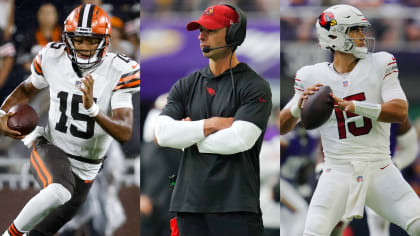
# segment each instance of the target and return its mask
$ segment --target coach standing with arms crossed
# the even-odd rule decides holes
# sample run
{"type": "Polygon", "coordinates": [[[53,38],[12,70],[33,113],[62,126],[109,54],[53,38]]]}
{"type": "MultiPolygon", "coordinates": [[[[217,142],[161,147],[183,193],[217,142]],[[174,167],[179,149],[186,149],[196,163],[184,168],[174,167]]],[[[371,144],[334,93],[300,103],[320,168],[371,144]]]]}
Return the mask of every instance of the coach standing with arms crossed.
{"type": "Polygon", "coordinates": [[[259,202],[259,154],[268,119],[272,108],[271,91],[268,83],[247,65],[239,62],[235,54],[235,49],[244,41],[246,32],[246,16],[238,7],[228,4],[222,4],[208,7],[199,20],[190,22],[187,26],[188,31],[200,29],[199,39],[203,55],[209,59],[209,65],[177,81],[170,91],[167,104],[157,120],[155,131],[156,138],[159,145],[173,148],[184,149],[170,206],[170,211],[176,212],[179,231],[181,236],[221,236],[225,235],[234,236],[263,236],[263,227],[259,202]]]}

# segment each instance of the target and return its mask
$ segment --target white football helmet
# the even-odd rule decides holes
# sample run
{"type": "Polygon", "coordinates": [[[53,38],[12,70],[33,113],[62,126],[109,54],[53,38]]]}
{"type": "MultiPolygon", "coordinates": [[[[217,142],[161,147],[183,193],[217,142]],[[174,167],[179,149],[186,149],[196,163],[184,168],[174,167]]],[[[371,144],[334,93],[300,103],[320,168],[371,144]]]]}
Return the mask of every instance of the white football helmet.
{"type": "Polygon", "coordinates": [[[319,17],[316,23],[316,29],[320,47],[324,49],[330,49],[352,54],[358,58],[365,58],[369,51],[367,46],[372,47],[371,53],[373,52],[375,41],[375,37],[366,37],[366,33],[363,38],[351,38],[349,35],[350,28],[355,27],[360,27],[365,30],[370,26],[370,24],[359,9],[349,5],[341,4],[339,5],[335,5],[325,10],[319,17]],[[357,47],[353,39],[363,39],[365,43],[363,47],[357,47]],[[371,46],[369,40],[373,40],[371,46]]]}

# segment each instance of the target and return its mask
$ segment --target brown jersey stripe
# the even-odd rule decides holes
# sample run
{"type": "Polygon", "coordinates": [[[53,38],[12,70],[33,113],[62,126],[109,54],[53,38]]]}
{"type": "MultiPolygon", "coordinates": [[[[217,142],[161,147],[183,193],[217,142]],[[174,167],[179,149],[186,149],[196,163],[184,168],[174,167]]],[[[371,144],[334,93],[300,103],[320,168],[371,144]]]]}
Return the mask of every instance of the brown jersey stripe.
{"type": "Polygon", "coordinates": [[[113,92],[121,90],[135,88],[140,87],[140,85],[135,85],[137,86],[127,87],[123,87],[118,89],[114,89],[113,92]]]}
{"type": "Polygon", "coordinates": [[[112,90],[114,91],[124,88],[130,88],[139,87],[140,83],[140,80],[136,80],[133,82],[117,86],[112,90]]]}
{"type": "Polygon", "coordinates": [[[136,81],[140,81],[139,78],[135,78],[128,81],[122,82],[121,82],[116,85],[116,87],[119,86],[126,84],[128,84],[136,81]]]}
{"type": "Polygon", "coordinates": [[[121,77],[118,83],[118,85],[119,85],[124,82],[131,80],[135,78],[140,79],[140,73],[138,70],[138,72],[132,75],[127,76],[125,77],[121,77]]]}
{"type": "Polygon", "coordinates": [[[129,76],[133,75],[140,72],[140,69],[138,69],[136,70],[122,75],[120,79],[122,79],[129,76]]]}
{"type": "Polygon", "coordinates": [[[37,60],[34,60],[33,63],[34,68],[37,74],[42,75],[43,75],[43,72],[40,64],[38,64],[37,60]]]}

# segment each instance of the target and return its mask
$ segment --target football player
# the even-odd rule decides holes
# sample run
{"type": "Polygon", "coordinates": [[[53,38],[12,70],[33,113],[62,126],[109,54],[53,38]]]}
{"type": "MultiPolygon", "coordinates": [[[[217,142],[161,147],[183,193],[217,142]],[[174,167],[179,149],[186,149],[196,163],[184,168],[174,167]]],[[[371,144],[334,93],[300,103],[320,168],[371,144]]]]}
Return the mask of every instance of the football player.
{"type": "MultiPolygon", "coordinates": [[[[393,162],[398,169],[402,170],[410,165],[416,159],[418,150],[417,138],[417,134],[415,128],[411,124],[408,118],[406,121],[400,124],[391,124],[391,154],[393,162]]],[[[385,219],[377,214],[372,210],[366,206],[366,213],[370,236],[390,236],[390,222],[385,219]]]]}
{"type": "Polygon", "coordinates": [[[56,42],[50,43],[34,58],[32,65],[32,74],[15,89],[4,102],[1,107],[0,129],[4,134],[17,139],[22,139],[23,135],[7,127],[7,119],[13,114],[7,111],[14,105],[28,102],[42,89],[49,87],[50,103],[47,126],[43,128],[39,127],[24,139],[25,143],[33,148],[30,159],[32,173],[43,189],[29,201],[2,236],[20,236],[27,232],[31,235],[53,235],[68,221],[73,217],[86,198],[89,190],[104,161],[104,156],[113,138],[121,142],[127,141],[131,138],[133,114],[131,95],[139,91],[140,79],[140,68],[137,62],[123,55],[107,53],[110,42],[111,24],[108,14],[96,5],[84,4],[73,10],[64,22],[63,43],[56,42]]]}
{"type": "Polygon", "coordinates": [[[305,226],[304,236],[321,236],[330,235],[332,230],[341,219],[349,220],[362,217],[365,204],[383,217],[399,226],[412,235],[420,235],[420,199],[404,179],[398,169],[391,161],[389,147],[390,123],[401,123],[407,119],[408,107],[405,95],[399,83],[397,62],[393,55],[386,52],[369,53],[369,43],[375,39],[367,36],[365,31],[370,25],[368,21],[358,9],[349,5],[335,5],[325,10],[319,17],[316,23],[317,34],[321,48],[333,51],[334,57],[332,63],[325,62],[301,68],[296,75],[295,95],[281,113],[281,134],[286,133],[293,129],[299,119],[301,103],[320,86],[327,85],[331,87],[333,92],[331,95],[335,102],[334,111],[327,122],[320,127],[321,138],[325,160],[325,167],[310,203],[305,226]]]}

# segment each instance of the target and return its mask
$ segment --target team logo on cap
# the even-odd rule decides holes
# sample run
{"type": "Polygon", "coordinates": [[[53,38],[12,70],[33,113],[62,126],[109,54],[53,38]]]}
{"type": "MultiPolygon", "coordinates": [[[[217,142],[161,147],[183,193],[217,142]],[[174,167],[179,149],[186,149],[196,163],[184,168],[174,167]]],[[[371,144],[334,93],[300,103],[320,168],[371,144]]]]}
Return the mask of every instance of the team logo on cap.
{"type": "Polygon", "coordinates": [[[210,7],[209,8],[208,7],[204,13],[207,15],[212,15],[213,13],[213,9],[214,8],[210,7]]]}

